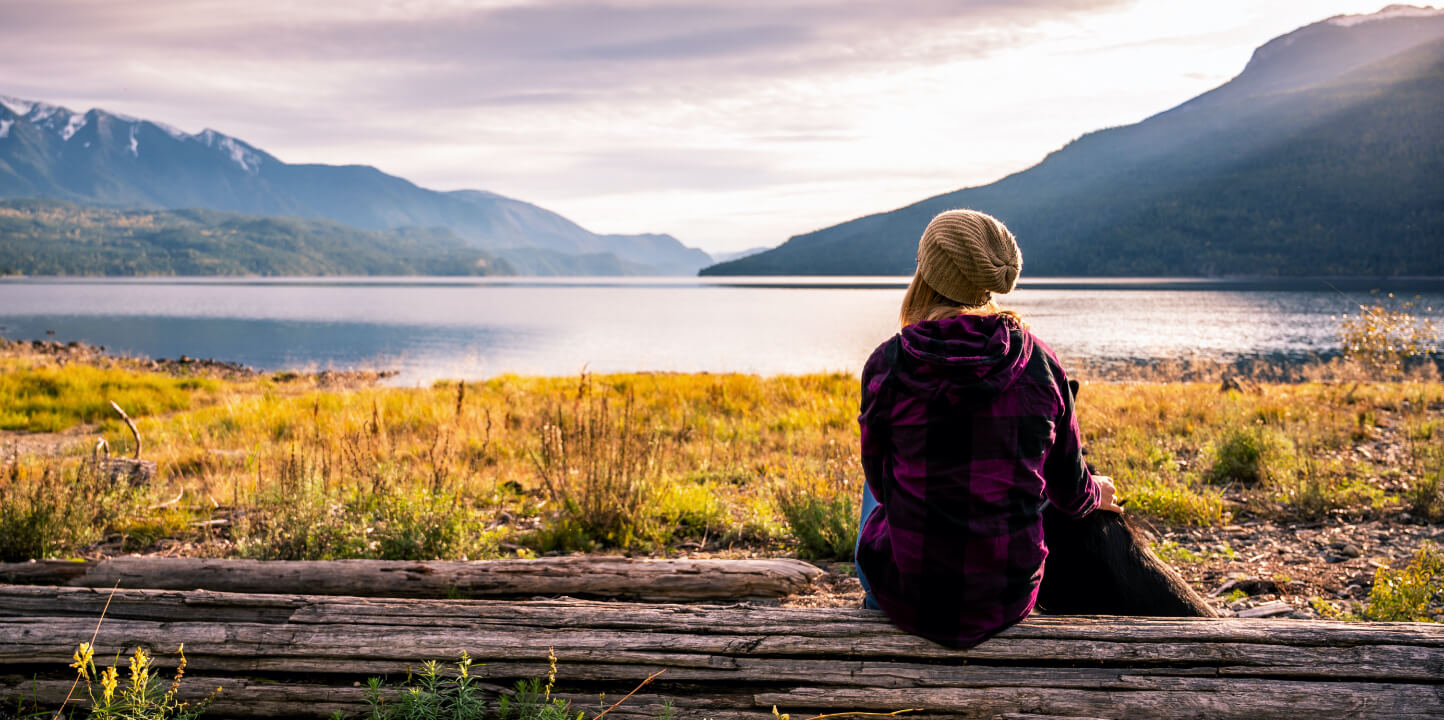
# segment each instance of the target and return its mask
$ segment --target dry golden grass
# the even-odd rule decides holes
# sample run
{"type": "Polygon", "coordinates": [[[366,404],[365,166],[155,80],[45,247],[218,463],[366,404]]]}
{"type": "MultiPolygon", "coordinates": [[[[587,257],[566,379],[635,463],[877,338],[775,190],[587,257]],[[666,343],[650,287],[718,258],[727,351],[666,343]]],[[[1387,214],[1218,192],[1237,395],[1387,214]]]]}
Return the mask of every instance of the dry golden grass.
{"type": "MultiPolygon", "coordinates": [[[[72,554],[101,539],[125,536],[125,549],[143,549],[172,541],[196,542],[195,552],[279,558],[450,558],[610,547],[664,552],[686,542],[779,551],[798,547],[813,555],[845,555],[851,540],[835,530],[850,527],[862,479],[856,456],[858,381],[845,373],[771,377],[725,374],[627,374],[557,378],[505,376],[475,383],[443,383],[424,389],[370,387],[333,389],[264,380],[176,380],[134,370],[110,369],[100,383],[87,365],[41,368],[32,357],[25,372],[50,376],[54,407],[88,407],[114,388],[180,398],[152,405],[131,400],[149,457],[160,464],[156,485],[137,492],[98,491],[85,452],[56,458],[22,455],[5,460],[0,492],[19,499],[0,511],[0,530],[10,529],[6,557],[72,554]],[[75,502],[94,497],[85,512],[45,514],[40,508],[75,502]]],[[[1217,383],[1087,384],[1079,396],[1079,413],[1095,467],[1114,477],[1135,511],[1171,524],[1219,524],[1240,513],[1315,516],[1324,513],[1444,512],[1439,479],[1444,462],[1444,385],[1435,380],[1385,383],[1316,382],[1264,385],[1251,392],[1220,392],[1217,383]]],[[[114,447],[128,442],[123,425],[100,426],[114,447]]],[[[9,390],[6,405],[33,400],[9,390]]],[[[19,361],[0,357],[8,377],[19,361]]],[[[69,423],[90,417],[71,411],[69,423]]]]}

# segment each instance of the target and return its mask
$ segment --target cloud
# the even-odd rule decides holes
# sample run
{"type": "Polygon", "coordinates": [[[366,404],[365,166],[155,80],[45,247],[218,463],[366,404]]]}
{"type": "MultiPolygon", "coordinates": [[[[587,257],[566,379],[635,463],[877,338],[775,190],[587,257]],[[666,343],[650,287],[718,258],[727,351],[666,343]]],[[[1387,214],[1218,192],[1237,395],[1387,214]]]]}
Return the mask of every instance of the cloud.
{"type": "MultiPolygon", "coordinates": [[[[1060,38],[1087,35],[1091,18],[1126,12],[1144,0],[896,0],[861,4],[850,0],[554,0],[347,2],[255,0],[243,5],[221,0],[0,0],[0,92],[84,108],[98,106],[196,131],[208,126],[241,137],[289,162],[370,163],[430,187],[492,189],[562,211],[577,206],[604,231],[653,229],[688,239],[713,232],[701,214],[710,209],[758,223],[750,234],[728,226],[739,244],[754,245],[813,228],[784,225],[883,209],[865,201],[896,203],[986,180],[1030,162],[1108,115],[1092,111],[1046,118],[1057,77],[1068,77],[1074,96],[1097,95],[1085,78],[1098,76],[1088,51],[1108,43],[1074,42],[1075,68],[1049,66],[1057,57],[1037,58],[1060,38]],[[668,214],[695,227],[648,226],[647,216],[664,197],[690,210],[668,214]],[[767,194],[815,205],[795,211],[755,200],[767,194]],[[1026,133],[1032,139],[1023,151],[998,147],[1026,133]],[[727,198],[746,199],[749,209],[726,209],[727,198]]],[[[1152,48],[1148,37],[1119,36],[1092,55],[1126,52],[1129,44],[1152,48]]],[[[1159,31],[1163,37],[1188,37],[1189,27],[1159,31]]],[[[1213,78],[1220,72],[1210,65],[1186,70],[1213,78]]]]}

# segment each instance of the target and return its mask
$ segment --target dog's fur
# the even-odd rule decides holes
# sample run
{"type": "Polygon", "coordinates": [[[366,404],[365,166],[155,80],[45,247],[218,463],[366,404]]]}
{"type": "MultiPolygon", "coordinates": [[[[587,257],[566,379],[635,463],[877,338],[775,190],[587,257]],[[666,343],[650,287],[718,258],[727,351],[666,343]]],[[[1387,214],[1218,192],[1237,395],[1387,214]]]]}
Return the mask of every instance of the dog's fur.
{"type": "MultiPolygon", "coordinates": [[[[1148,549],[1148,532],[1127,516],[1107,511],[1096,511],[1081,519],[1073,519],[1049,505],[1043,513],[1045,541],[1049,550],[1037,603],[1039,610],[1051,614],[1104,614],[1141,616],[1218,617],[1212,607],[1180,577],[1177,572],[1148,549]]],[[[1070,391],[1077,397],[1077,382],[1069,380],[1070,391]]]]}

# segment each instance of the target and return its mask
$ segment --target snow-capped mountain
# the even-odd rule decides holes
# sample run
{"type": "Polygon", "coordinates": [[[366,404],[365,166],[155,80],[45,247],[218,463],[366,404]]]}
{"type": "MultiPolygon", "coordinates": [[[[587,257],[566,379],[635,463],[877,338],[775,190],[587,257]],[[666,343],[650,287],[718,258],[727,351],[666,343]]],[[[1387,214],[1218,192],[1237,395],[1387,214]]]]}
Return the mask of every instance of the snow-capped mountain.
{"type": "Polygon", "coordinates": [[[594,233],[557,214],[531,204],[483,191],[432,191],[365,165],[289,164],[237,138],[209,129],[192,135],[165,124],[94,109],[81,113],[43,102],[0,96],[0,197],[38,197],[114,207],[203,208],[261,215],[328,219],[367,230],[441,226],[473,245],[509,259],[520,271],[541,274],[690,274],[712,261],[704,251],[686,247],[669,235],[611,235],[594,233]]]}

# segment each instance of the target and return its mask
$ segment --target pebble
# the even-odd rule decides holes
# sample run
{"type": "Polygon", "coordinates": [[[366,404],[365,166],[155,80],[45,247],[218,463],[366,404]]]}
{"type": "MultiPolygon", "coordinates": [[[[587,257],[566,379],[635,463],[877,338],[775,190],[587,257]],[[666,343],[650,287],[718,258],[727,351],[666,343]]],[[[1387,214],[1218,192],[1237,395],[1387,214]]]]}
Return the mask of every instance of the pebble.
{"type": "Polygon", "coordinates": [[[1362,550],[1356,545],[1352,543],[1346,543],[1339,549],[1339,553],[1345,557],[1350,558],[1359,558],[1362,554],[1362,550]]]}

